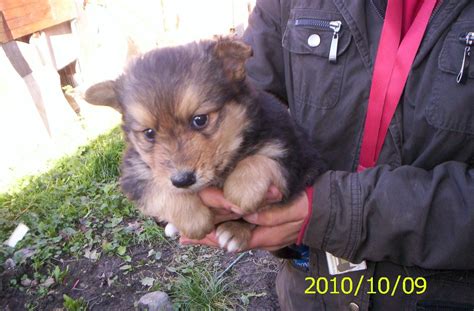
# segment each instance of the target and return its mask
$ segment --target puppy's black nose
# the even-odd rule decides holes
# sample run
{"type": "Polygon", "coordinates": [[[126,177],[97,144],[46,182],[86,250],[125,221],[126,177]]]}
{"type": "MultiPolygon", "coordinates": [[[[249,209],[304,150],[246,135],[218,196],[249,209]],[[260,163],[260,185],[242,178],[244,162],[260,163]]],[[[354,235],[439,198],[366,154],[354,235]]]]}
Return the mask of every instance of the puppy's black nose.
{"type": "Polygon", "coordinates": [[[171,177],[171,181],[174,186],[178,188],[184,188],[188,187],[192,185],[196,182],[196,177],[194,172],[179,172],[172,176],[171,177]]]}

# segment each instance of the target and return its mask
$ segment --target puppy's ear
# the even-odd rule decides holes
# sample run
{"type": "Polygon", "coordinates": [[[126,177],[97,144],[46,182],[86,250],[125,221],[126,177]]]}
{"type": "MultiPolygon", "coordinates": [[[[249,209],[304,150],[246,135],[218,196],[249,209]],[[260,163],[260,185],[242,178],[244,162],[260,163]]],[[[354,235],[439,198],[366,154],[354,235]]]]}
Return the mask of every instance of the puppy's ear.
{"type": "Polygon", "coordinates": [[[116,81],[109,80],[102,82],[93,85],[87,89],[84,95],[84,99],[88,102],[95,105],[100,105],[109,106],[121,112],[122,112],[122,107],[118,99],[117,94],[115,90],[116,85],[116,81]]]}
{"type": "Polygon", "coordinates": [[[232,81],[241,81],[245,79],[245,62],[248,58],[252,56],[252,51],[251,47],[239,40],[228,37],[222,37],[218,38],[214,48],[214,52],[217,57],[222,61],[225,74],[232,81]]]}

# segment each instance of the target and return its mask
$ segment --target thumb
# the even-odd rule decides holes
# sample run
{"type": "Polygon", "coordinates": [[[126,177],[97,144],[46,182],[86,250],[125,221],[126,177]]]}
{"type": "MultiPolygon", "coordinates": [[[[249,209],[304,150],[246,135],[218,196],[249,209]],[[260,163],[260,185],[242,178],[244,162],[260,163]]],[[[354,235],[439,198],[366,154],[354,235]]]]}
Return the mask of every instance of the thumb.
{"type": "Polygon", "coordinates": [[[272,203],[276,203],[281,201],[283,197],[282,193],[280,191],[275,185],[271,185],[268,190],[265,197],[266,202],[270,204],[272,203]]]}
{"type": "Polygon", "coordinates": [[[263,210],[260,212],[244,216],[244,220],[253,224],[264,226],[275,226],[290,222],[303,221],[308,213],[308,204],[306,195],[302,195],[293,202],[285,206],[276,206],[263,210]]]}
{"type": "Polygon", "coordinates": [[[199,195],[204,205],[214,208],[220,209],[224,209],[235,213],[241,215],[242,213],[238,207],[226,199],[223,194],[222,190],[214,187],[210,187],[200,190],[199,195]]]}

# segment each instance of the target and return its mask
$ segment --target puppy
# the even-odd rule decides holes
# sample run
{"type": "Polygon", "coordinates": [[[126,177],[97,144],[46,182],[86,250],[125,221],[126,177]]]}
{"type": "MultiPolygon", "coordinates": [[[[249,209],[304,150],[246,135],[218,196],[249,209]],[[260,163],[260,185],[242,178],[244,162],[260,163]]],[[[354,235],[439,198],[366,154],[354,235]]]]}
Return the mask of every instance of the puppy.
{"type": "MultiPolygon", "coordinates": [[[[124,156],[121,172],[121,186],[124,193],[133,201],[143,213],[174,225],[181,234],[193,239],[202,239],[215,228],[213,216],[209,208],[202,203],[197,193],[206,187],[215,186],[222,188],[226,198],[238,206],[247,214],[263,209],[265,195],[270,185],[275,185],[283,195],[282,206],[289,203],[322,172],[323,167],[316,151],[293,122],[285,106],[276,98],[253,87],[246,79],[245,63],[252,53],[251,48],[238,40],[224,37],[218,39],[150,51],[130,63],[122,75],[114,81],[107,81],[94,85],[86,91],[85,98],[89,103],[111,106],[123,114],[123,128],[128,146],[124,156]]],[[[229,251],[237,251],[246,248],[253,226],[241,220],[221,223],[217,228],[219,243],[229,251]]]]}

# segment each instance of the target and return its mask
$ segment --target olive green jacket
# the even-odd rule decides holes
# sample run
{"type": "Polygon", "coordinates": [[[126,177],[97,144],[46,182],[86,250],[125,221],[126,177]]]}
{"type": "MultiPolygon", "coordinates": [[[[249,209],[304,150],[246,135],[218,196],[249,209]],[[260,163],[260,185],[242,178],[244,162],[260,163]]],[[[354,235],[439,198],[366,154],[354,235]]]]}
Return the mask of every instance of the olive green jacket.
{"type": "Polygon", "coordinates": [[[368,269],[361,272],[351,272],[338,277],[352,277],[354,288],[361,277],[388,277],[394,284],[398,275],[414,277],[421,276],[428,280],[428,290],[420,295],[406,295],[399,289],[392,295],[368,295],[369,283],[356,295],[313,295],[323,310],[343,310],[353,301],[364,311],[371,305],[378,310],[413,310],[431,304],[432,300],[453,303],[474,305],[474,58],[473,54],[466,84],[458,84],[455,79],[461,67],[465,44],[459,40],[460,34],[474,30],[474,1],[443,0],[434,11],[408,78],[403,95],[389,129],[377,166],[360,173],[356,172],[378,38],[383,22],[383,1],[341,0],[258,0],[243,39],[253,47],[254,55],[248,62],[247,70],[251,81],[263,89],[276,95],[288,103],[292,116],[309,134],[331,169],[314,183],[313,211],[303,242],[311,248],[310,262],[311,276],[333,278],[328,273],[325,251],[354,262],[367,261],[368,269]],[[334,37],[334,29],[326,25],[332,21],[341,21],[336,54],[330,55],[334,37]]]}

